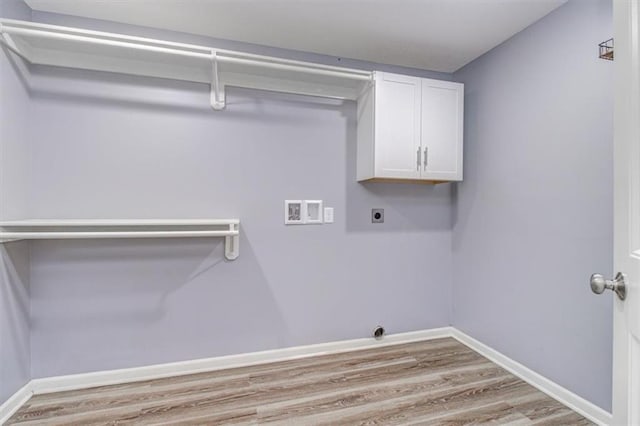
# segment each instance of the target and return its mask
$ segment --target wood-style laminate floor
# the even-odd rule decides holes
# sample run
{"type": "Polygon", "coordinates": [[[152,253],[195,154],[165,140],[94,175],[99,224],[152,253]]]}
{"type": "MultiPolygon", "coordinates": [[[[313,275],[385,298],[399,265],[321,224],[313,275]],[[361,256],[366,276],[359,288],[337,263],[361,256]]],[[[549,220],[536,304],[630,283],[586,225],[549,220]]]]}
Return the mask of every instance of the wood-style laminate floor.
{"type": "Polygon", "coordinates": [[[368,424],[393,425],[401,424],[438,425],[486,424],[543,425],[584,425],[592,423],[453,339],[448,338],[295,360],[235,369],[126,384],[34,396],[9,420],[8,424],[24,425],[161,424],[243,424],[336,425],[368,424]]]}

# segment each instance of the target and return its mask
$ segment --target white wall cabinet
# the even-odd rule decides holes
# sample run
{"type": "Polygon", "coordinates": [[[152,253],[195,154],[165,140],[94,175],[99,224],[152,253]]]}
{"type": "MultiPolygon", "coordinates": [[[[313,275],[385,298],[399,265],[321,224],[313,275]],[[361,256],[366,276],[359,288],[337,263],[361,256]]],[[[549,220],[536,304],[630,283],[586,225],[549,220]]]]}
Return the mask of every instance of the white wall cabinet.
{"type": "Polygon", "coordinates": [[[374,87],[362,95],[358,102],[358,134],[357,175],[358,181],[377,180],[399,180],[437,183],[462,180],[462,161],[464,84],[380,72],[376,72],[374,87]]]}

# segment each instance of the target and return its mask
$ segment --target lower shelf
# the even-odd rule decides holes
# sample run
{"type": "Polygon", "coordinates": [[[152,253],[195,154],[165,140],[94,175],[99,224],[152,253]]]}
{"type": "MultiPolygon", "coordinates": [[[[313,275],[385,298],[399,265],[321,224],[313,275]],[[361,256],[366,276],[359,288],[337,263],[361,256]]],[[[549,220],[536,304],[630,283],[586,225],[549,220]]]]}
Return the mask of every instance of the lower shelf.
{"type": "Polygon", "coordinates": [[[230,260],[236,259],[239,254],[239,232],[240,221],[236,219],[174,219],[145,219],[123,220],[93,219],[67,219],[63,220],[26,220],[0,221],[0,243],[23,240],[72,239],[110,239],[137,238],[185,238],[208,237],[225,237],[225,257],[230,260]]]}

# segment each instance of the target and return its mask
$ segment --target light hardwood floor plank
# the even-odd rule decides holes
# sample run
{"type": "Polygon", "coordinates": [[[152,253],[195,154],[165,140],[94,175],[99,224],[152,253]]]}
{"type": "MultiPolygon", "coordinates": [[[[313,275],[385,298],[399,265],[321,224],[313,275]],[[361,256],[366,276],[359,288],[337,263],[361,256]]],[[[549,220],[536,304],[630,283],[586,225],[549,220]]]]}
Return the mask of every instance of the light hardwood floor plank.
{"type": "Polygon", "coordinates": [[[283,424],[304,425],[337,424],[432,425],[499,424],[532,425],[592,424],[581,416],[522,381],[454,339],[445,338],[428,341],[382,347],[209,372],[35,396],[9,419],[8,425],[121,425],[283,424]]]}
{"type": "MultiPolygon", "coordinates": [[[[477,405],[485,404],[493,398],[502,398],[505,393],[518,393],[524,391],[518,379],[508,376],[467,385],[457,386],[450,389],[434,393],[427,392],[379,401],[374,404],[353,406],[345,409],[337,409],[307,416],[300,418],[300,424],[363,424],[402,425],[414,422],[418,420],[425,421],[432,417],[438,416],[444,413],[464,407],[472,409],[477,405]],[[477,396],[482,392],[482,398],[477,396]],[[470,399],[475,395],[476,399],[470,399]]],[[[259,409],[258,414],[261,421],[259,409]]]]}
{"type": "Polygon", "coordinates": [[[510,405],[504,402],[496,402],[470,409],[453,410],[442,415],[428,420],[417,420],[408,424],[418,424],[422,426],[450,425],[483,424],[494,424],[499,425],[509,424],[510,426],[527,425],[531,423],[529,419],[510,405]]]}

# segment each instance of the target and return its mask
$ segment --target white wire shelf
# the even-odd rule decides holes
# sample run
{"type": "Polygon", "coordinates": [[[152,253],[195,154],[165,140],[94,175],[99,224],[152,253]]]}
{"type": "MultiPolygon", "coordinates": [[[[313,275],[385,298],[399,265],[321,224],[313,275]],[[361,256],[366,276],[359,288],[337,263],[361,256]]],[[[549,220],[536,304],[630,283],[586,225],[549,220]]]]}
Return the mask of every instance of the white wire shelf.
{"type": "Polygon", "coordinates": [[[373,77],[372,72],[250,54],[211,47],[177,43],[159,40],[21,21],[0,19],[0,42],[30,63],[182,80],[211,84],[211,106],[218,111],[225,107],[225,86],[233,86],[332,98],[356,100],[371,84],[373,77]]]}
{"type": "Polygon", "coordinates": [[[170,238],[225,237],[225,257],[230,260],[236,259],[239,254],[240,221],[236,219],[178,219],[174,220],[164,219],[140,219],[126,220],[104,219],[81,219],[47,220],[33,219],[29,220],[0,221],[0,242],[23,240],[72,239],[113,239],[136,238],[170,238]]]}

